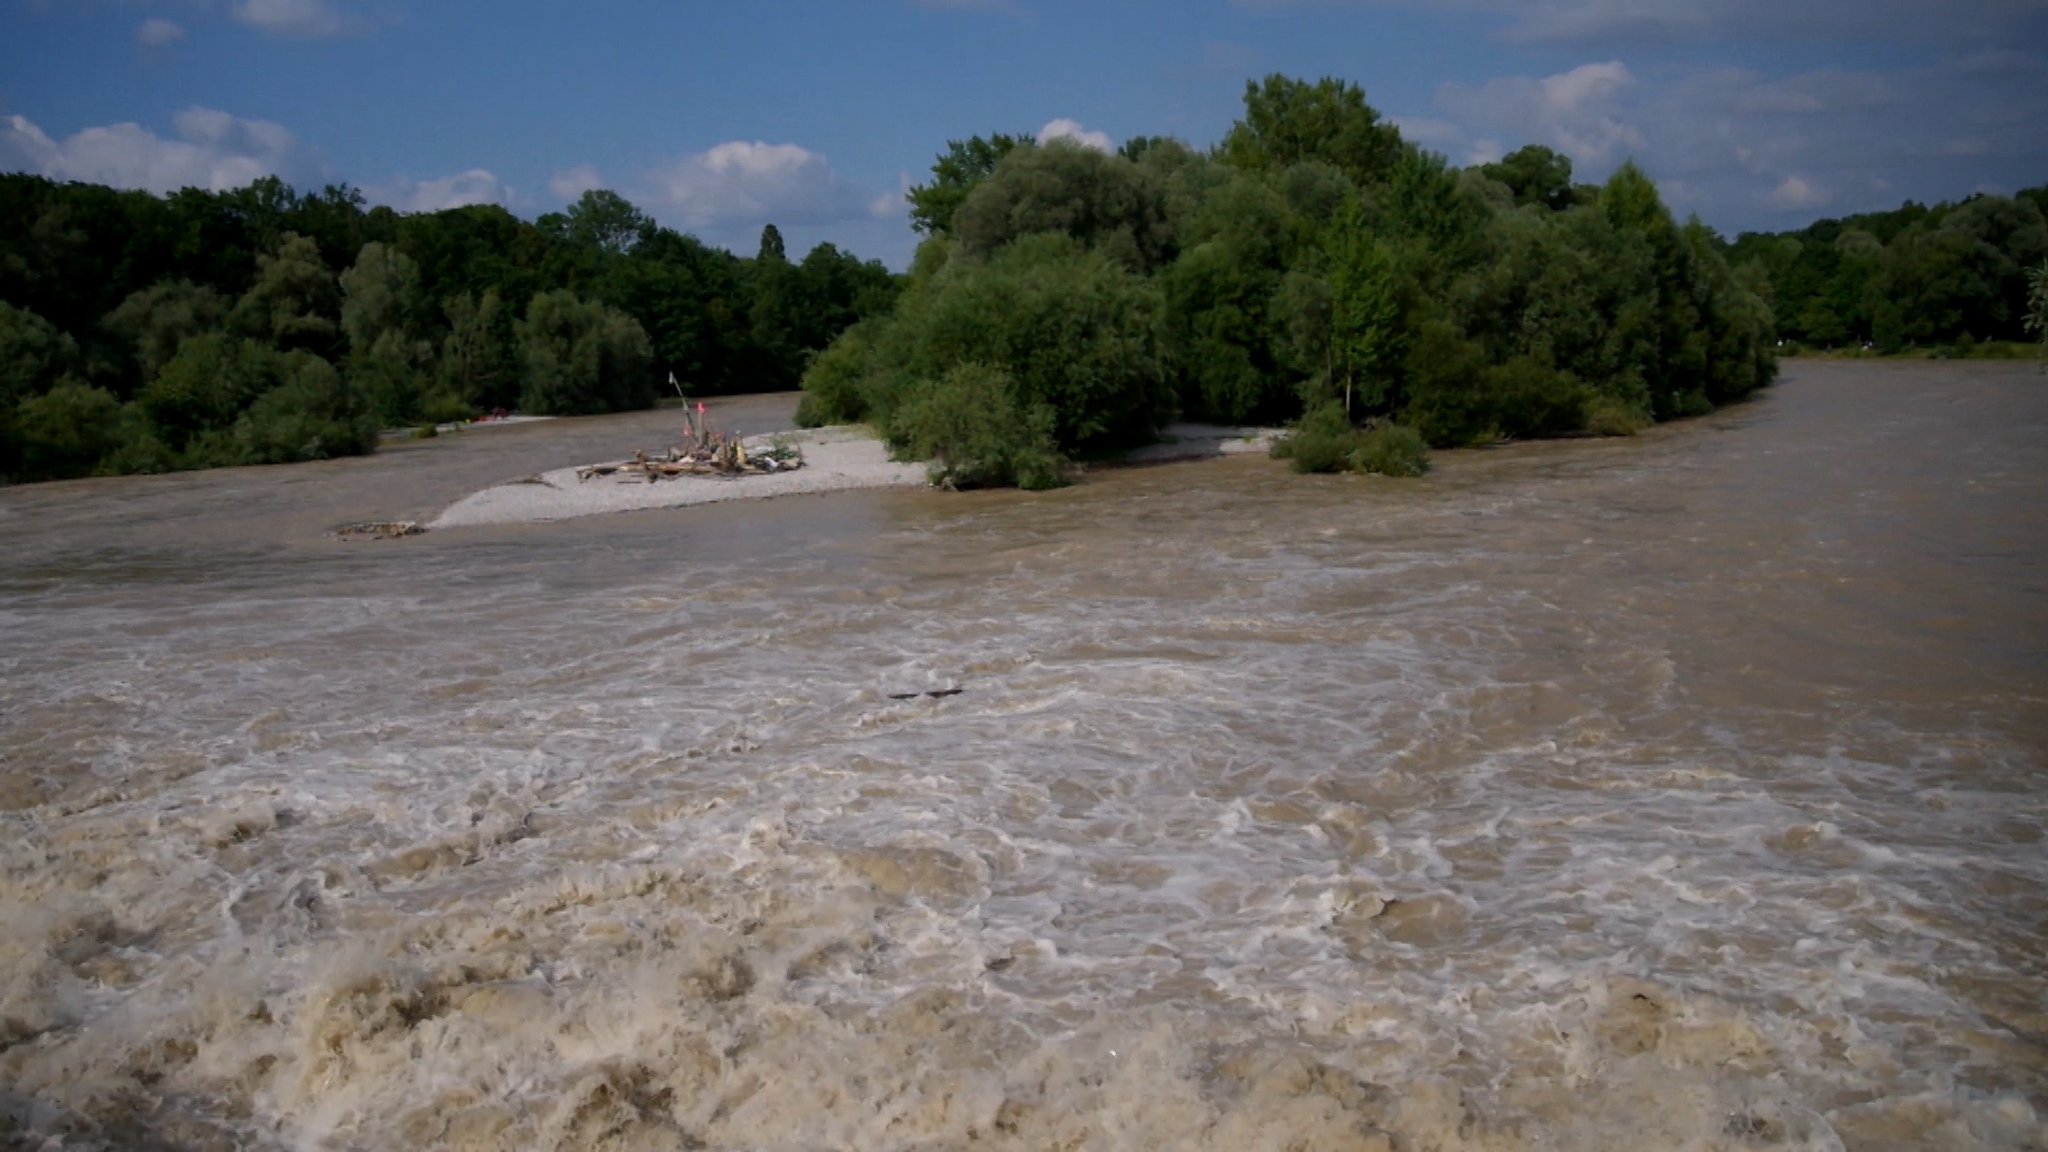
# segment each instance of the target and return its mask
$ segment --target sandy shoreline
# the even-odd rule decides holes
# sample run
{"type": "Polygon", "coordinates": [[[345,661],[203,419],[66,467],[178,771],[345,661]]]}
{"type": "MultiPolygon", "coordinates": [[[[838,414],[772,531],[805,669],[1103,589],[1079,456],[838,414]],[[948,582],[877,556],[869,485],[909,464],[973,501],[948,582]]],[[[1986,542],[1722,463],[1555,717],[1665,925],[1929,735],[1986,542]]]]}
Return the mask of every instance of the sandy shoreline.
{"type": "MultiPolygon", "coordinates": [[[[735,500],[882,488],[917,488],[929,485],[925,463],[891,461],[886,447],[862,427],[833,427],[747,438],[749,448],[779,441],[799,447],[806,461],[801,469],[780,474],[733,477],[686,477],[650,483],[639,477],[602,476],[579,480],[577,467],[562,468],[480,490],[454,503],[424,525],[430,529],[556,521],[609,513],[683,507],[735,500]]],[[[1267,452],[1275,430],[1183,424],[1168,428],[1159,443],[1132,451],[1116,463],[1143,464],[1267,452]]]]}

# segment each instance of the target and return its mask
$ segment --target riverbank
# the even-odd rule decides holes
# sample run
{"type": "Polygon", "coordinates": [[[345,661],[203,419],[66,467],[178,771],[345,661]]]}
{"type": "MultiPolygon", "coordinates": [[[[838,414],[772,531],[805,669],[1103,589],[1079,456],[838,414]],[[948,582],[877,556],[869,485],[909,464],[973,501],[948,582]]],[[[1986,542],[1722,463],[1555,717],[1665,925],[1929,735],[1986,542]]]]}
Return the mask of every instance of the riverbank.
{"type": "MultiPolygon", "coordinates": [[[[753,436],[744,441],[751,450],[786,444],[801,452],[805,464],[798,470],[759,475],[683,477],[651,482],[638,475],[583,476],[588,464],[564,467],[497,484],[460,499],[425,524],[430,529],[550,522],[612,513],[677,508],[730,501],[885,488],[919,488],[929,486],[927,463],[891,460],[887,447],[862,427],[833,427],[753,436]]],[[[1183,424],[1167,428],[1157,443],[1123,454],[1100,466],[1127,466],[1268,452],[1280,430],[1183,424]]]]}

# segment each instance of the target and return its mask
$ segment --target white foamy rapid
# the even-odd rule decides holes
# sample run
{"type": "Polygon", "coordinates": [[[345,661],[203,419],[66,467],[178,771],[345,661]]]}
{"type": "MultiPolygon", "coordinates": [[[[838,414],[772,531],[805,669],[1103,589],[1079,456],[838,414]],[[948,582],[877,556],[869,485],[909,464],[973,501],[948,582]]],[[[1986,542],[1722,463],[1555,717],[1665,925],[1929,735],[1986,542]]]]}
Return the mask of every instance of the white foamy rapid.
{"type": "MultiPolygon", "coordinates": [[[[1888,441],[1853,439],[1825,466],[1798,454],[1804,439],[1877,401],[1794,381],[1758,408],[1639,443],[1558,445],[1448,460],[1422,484],[1290,477],[1266,460],[1163,466],[1044,495],[871,493],[490,534],[126,559],[10,569],[0,587],[0,1136],[27,1148],[590,1149],[718,1148],[2023,1149],[2044,1141],[2043,736],[2041,536],[1978,580],[1971,604],[1932,602],[1978,523],[1939,502],[1860,529],[1831,493],[1912,482],[1888,441]]],[[[2042,492],[2041,402],[2014,391],[1985,420],[2006,429],[2003,504],[1968,515],[2021,517],[2042,492]]],[[[1911,395],[1889,401],[1917,419],[1952,418],[1911,395]]]]}

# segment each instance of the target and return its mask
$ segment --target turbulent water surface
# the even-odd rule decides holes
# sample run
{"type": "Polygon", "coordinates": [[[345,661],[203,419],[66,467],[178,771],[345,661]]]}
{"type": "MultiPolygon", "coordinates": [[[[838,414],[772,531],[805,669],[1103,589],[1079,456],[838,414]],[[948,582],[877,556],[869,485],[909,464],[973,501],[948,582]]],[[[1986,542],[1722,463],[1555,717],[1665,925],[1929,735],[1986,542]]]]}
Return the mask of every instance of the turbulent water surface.
{"type": "MultiPolygon", "coordinates": [[[[423,515],[484,483],[659,443],[660,415],[484,431],[333,465],[47,486],[0,492],[0,1145],[169,1149],[1172,1148],[1259,1149],[2020,1149],[2048,1144],[2048,382],[2027,369],[1798,364],[1759,402],[1630,441],[1553,443],[1447,455],[1424,481],[1297,477],[1262,459],[1104,473],[1056,494],[860,493],[348,544],[323,534],[345,520],[423,515]]],[[[788,404],[757,400],[725,409],[766,428],[788,404]]]]}

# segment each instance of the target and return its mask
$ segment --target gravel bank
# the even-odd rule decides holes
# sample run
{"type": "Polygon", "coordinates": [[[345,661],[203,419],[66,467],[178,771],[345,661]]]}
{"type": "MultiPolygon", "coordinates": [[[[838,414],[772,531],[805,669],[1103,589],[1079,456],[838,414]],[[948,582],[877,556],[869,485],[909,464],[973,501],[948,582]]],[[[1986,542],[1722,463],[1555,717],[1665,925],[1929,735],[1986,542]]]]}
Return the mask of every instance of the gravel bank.
{"type": "MultiPolygon", "coordinates": [[[[579,481],[575,466],[484,489],[455,503],[425,526],[434,529],[480,525],[543,522],[606,513],[689,506],[723,501],[861,489],[924,486],[928,481],[924,464],[891,462],[885,446],[857,428],[831,428],[781,434],[779,438],[798,445],[806,461],[801,469],[782,474],[735,477],[684,477],[650,483],[640,478],[597,477],[579,481]]],[[[775,437],[759,436],[747,439],[748,446],[765,445],[775,437]]]]}

